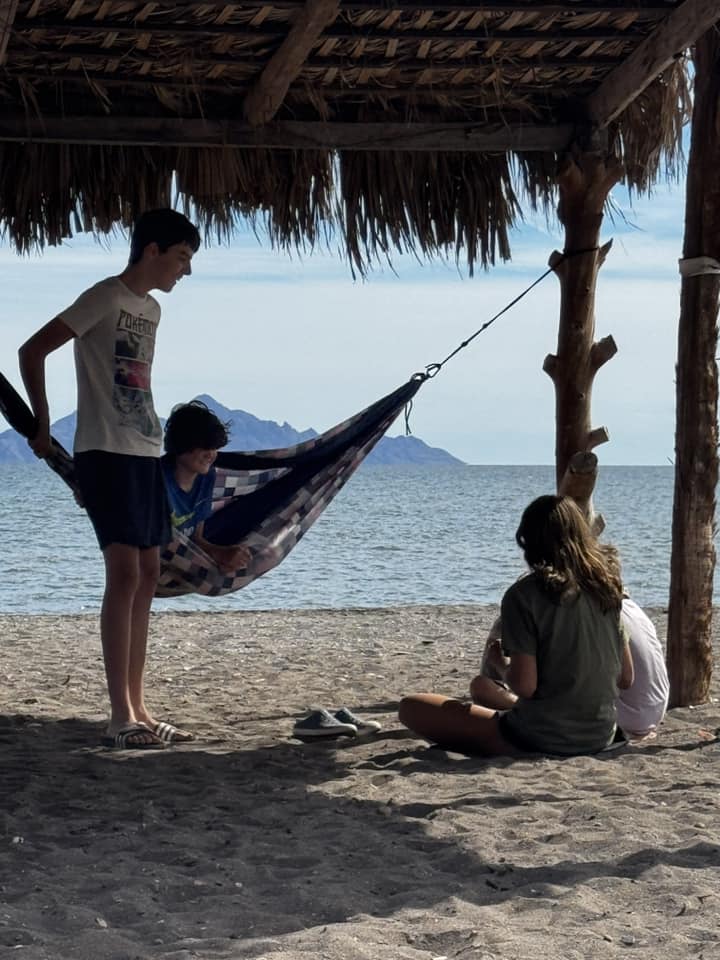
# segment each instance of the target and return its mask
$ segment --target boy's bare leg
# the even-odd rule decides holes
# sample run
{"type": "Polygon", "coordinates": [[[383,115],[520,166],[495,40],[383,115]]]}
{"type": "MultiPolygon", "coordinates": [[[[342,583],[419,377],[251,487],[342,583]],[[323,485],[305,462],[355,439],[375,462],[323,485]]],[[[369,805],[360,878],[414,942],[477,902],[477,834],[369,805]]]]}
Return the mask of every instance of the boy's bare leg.
{"type": "Polygon", "coordinates": [[[502,735],[494,711],[436,694],[418,694],[402,698],[399,709],[399,718],[402,723],[417,734],[435,743],[463,751],[490,756],[515,756],[520,753],[502,735]]]}
{"type": "Polygon", "coordinates": [[[160,552],[158,547],[139,550],[139,580],[132,608],[130,630],[130,651],[128,681],[130,702],[136,719],[154,728],[157,723],[144,705],[144,673],[146,658],[150,610],[160,573],[160,552]]]}
{"type": "Polygon", "coordinates": [[[508,689],[500,683],[487,676],[480,674],[471,680],[470,689],[471,698],[475,704],[495,710],[510,710],[517,701],[517,697],[508,689]]]}
{"type": "MultiPolygon", "coordinates": [[[[132,703],[129,680],[131,659],[132,612],[140,580],[140,551],[135,547],[114,543],[107,546],[103,552],[106,572],[105,590],[101,613],[101,637],[111,712],[107,733],[112,736],[129,725],[139,721],[132,703]]],[[[147,736],[137,735],[135,742],[154,743],[157,739],[149,730],[147,736]]]]}

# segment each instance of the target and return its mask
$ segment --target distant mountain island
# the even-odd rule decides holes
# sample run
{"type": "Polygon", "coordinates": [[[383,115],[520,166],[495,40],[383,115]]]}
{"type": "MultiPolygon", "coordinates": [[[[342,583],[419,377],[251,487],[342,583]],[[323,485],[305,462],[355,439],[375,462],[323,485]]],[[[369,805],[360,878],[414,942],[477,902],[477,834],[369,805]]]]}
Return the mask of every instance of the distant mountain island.
{"type": "MultiPolygon", "coordinates": [[[[319,433],[312,429],[298,431],[286,422],[282,424],[272,421],[262,420],[243,410],[232,410],[222,405],[211,396],[205,394],[195,398],[202,401],[225,422],[231,421],[230,440],[225,449],[247,451],[282,448],[316,437],[319,433]]],[[[463,465],[462,461],[441,448],[431,447],[415,436],[399,436],[395,437],[383,437],[365,461],[368,465],[463,465]]],[[[24,439],[13,430],[9,429],[0,434],[0,463],[35,462],[35,458],[24,439]]],[[[73,413],[56,421],[51,428],[53,436],[68,450],[72,449],[77,414],[73,413]]]]}

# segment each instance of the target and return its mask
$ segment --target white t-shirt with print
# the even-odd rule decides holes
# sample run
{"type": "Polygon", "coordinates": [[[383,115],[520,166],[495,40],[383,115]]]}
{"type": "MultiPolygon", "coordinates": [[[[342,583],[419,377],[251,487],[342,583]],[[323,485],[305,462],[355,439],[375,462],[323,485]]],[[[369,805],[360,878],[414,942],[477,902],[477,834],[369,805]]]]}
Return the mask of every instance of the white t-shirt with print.
{"type": "Polygon", "coordinates": [[[74,345],[78,395],[77,427],[74,444],[75,453],[96,450],[131,455],[159,457],[162,451],[162,429],[154,408],[151,387],[151,373],[157,327],[160,320],[160,305],[151,295],[140,296],[132,292],[119,277],[110,277],[88,289],[58,317],[75,333],[74,345]]]}

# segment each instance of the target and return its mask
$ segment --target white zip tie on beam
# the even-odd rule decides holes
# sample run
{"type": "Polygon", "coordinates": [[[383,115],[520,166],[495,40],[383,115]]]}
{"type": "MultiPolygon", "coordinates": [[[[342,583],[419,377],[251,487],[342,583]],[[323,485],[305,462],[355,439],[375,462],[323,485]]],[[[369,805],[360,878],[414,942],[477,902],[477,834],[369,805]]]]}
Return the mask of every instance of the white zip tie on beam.
{"type": "Polygon", "coordinates": [[[678,260],[680,276],[687,277],[720,274],[720,262],[711,257],[701,256],[701,257],[682,259],[678,260]]]}

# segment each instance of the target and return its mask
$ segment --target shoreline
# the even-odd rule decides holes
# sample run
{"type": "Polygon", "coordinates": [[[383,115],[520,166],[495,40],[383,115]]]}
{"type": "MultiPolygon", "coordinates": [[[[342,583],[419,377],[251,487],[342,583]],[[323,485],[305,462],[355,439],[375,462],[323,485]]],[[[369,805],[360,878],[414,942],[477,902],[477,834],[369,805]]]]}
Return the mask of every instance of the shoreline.
{"type": "MultiPolygon", "coordinates": [[[[592,757],[483,760],[429,747],[397,723],[398,696],[425,688],[464,696],[497,606],[467,605],[326,610],[154,613],[151,619],[147,685],[149,704],[160,716],[195,731],[196,742],[156,752],[117,752],[99,747],[105,708],[105,690],[96,615],[0,615],[0,742],[4,763],[0,873],[0,953],[36,960],[438,960],[529,960],[540,953],[549,960],[624,959],[630,946],[637,958],[720,956],[718,865],[720,861],[720,683],[713,679],[711,703],[670,712],[655,741],[592,757]],[[291,738],[293,720],[313,705],[344,706],[384,724],[378,736],[305,745],[291,738]]],[[[649,611],[662,638],[667,614],[655,607],[649,611]]]]}
{"type": "MultiPolygon", "coordinates": [[[[395,603],[387,605],[360,605],[287,607],[239,608],[232,609],[227,607],[194,609],[152,609],[150,615],[151,623],[166,618],[214,618],[241,619],[249,617],[268,618],[305,618],[310,621],[317,617],[337,617],[345,619],[350,616],[396,615],[406,613],[412,617],[419,616],[435,617],[439,612],[443,615],[459,613],[465,616],[477,613],[480,629],[484,625],[489,615],[498,616],[500,606],[499,602],[443,602],[434,603],[395,603]]],[[[99,606],[97,610],[68,612],[64,611],[16,612],[0,610],[0,629],[11,628],[16,621],[30,620],[35,621],[98,620],[100,612],[99,606]]],[[[659,635],[664,642],[667,620],[668,604],[641,605],[655,625],[659,635]]],[[[713,605],[713,610],[720,618],[720,603],[713,605]]]]}

